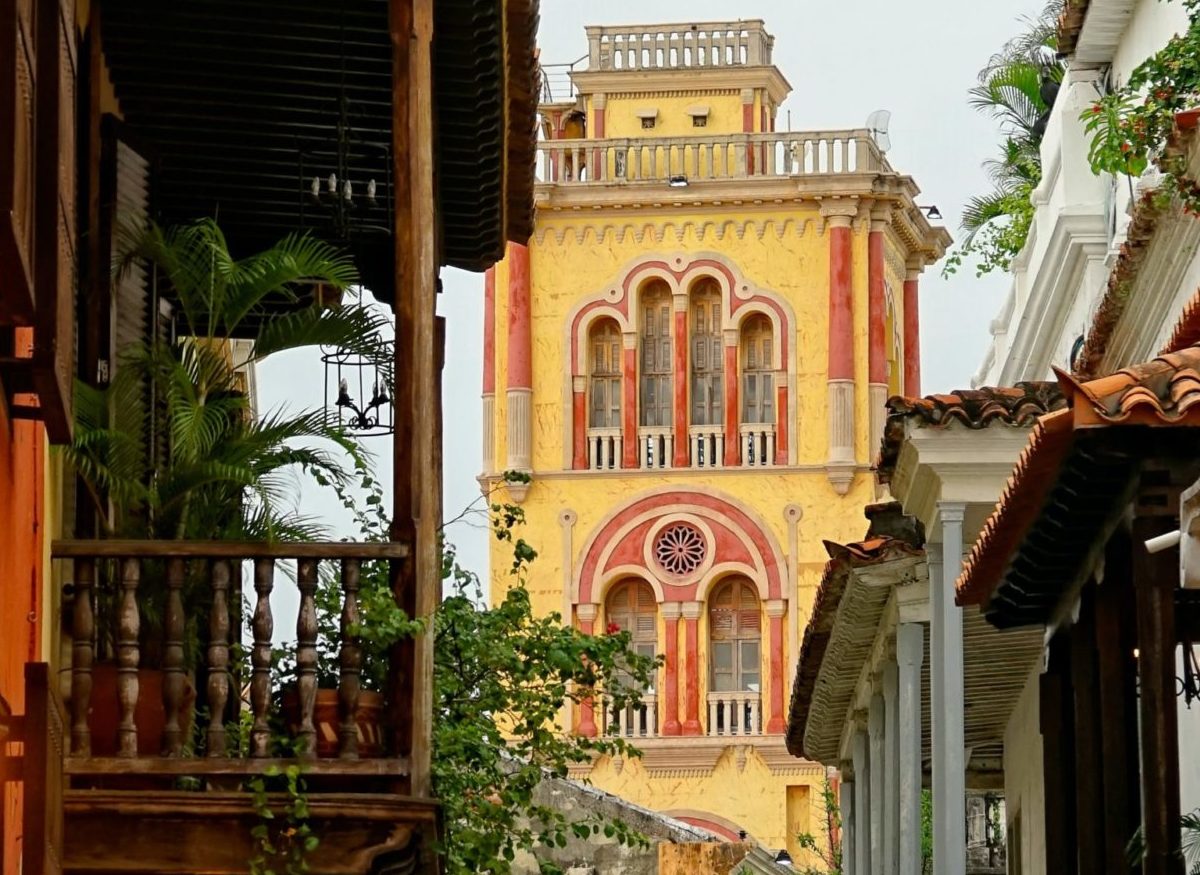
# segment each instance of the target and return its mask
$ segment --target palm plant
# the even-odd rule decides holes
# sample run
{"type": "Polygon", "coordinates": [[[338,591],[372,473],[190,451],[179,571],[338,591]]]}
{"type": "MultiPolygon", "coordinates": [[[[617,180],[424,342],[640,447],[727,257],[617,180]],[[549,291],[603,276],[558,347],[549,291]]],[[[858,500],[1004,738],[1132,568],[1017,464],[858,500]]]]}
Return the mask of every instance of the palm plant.
{"type": "Polygon", "coordinates": [[[1007,270],[1013,258],[1024,245],[1034,211],[1029,198],[1041,179],[1040,146],[1046,120],[1066,66],[1055,55],[1057,21],[1065,0],[1051,0],[1039,16],[1024,20],[1025,30],[1007,43],[980,72],[977,84],[969,90],[970,106],[998,121],[1003,139],[1000,157],[984,163],[993,188],[988,193],[971,198],[964,208],[961,225],[966,235],[958,250],[948,260],[945,271],[952,274],[968,255],[976,255],[979,274],[996,269],[1007,270]]]}
{"type": "Polygon", "coordinates": [[[319,282],[344,291],[358,280],[352,261],[327,244],[305,235],[290,235],[267,250],[239,260],[233,257],[217,224],[208,218],[186,226],[125,231],[120,270],[141,258],[155,267],[177,304],[180,341],[156,338],[122,351],[116,376],[108,388],[77,387],[77,435],[67,453],[104,517],[106,497],[117,507],[117,526],[125,533],[157,538],[303,539],[315,536],[319,527],[287,506],[288,476],[306,471],[343,484],[349,473],[339,449],[357,463],[363,456],[357,442],[327,422],[320,408],[293,413],[278,409],[256,418],[244,389],[242,371],[279,351],[324,345],[343,347],[381,361],[383,315],[355,302],[326,309],[301,305],[296,289],[299,282],[319,282]],[[147,419],[156,406],[166,440],[161,458],[150,452],[147,419]],[[250,336],[249,351],[234,361],[230,339],[250,336]]]}

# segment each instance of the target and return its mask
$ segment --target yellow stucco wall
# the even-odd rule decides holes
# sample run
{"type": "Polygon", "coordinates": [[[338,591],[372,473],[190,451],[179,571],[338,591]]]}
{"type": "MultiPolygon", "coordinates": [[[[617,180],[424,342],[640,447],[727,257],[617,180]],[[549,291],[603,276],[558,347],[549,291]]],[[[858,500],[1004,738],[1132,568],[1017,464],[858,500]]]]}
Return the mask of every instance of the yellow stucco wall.
{"type": "MultiPolygon", "coordinates": [[[[540,215],[530,250],[533,332],[533,483],[523,504],[528,522],[522,536],[539,552],[528,582],[537,610],[571,616],[572,569],[588,539],[610,513],[639,496],[681,485],[716,492],[746,510],[771,535],[788,561],[790,532],[784,509],[797,504],[803,512],[796,539],[796,589],[784,593],[789,608],[784,618],[785,709],[790,693],[795,654],[827,556],[821,540],[852,541],[862,537],[866,524],[861,509],[876,497],[868,468],[874,453],[867,436],[867,217],[853,224],[853,250],[856,392],[856,457],[862,467],[846,495],[836,493],[823,468],[828,451],[827,384],[829,236],[814,205],[738,206],[657,214],[653,209],[581,219],[574,213],[540,215]],[[749,283],[784,300],[793,314],[795,404],[789,424],[790,439],[797,447],[794,465],[767,469],[590,472],[570,470],[570,402],[569,319],[580,302],[604,294],[639,260],[682,254],[687,259],[713,253],[733,265],[749,283]],[[565,509],[577,514],[568,545],[559,516],[565,509]],[[724,225],[719,240],[712,224],[724,225]]],[[[659,811],[701,810],[746,829],[754,838],[772,847],[787,847],[801,860],[796,841],[797,792],[788,787],[808,786],[807,800],[819,798],[821,775],[774,774],[752,750],[740,758],[731,745],[709,776],[652,777],[640,762],[626,762],[618,772],[607,759],[599,762],[589,778],[599,787],[659,811]]],[[[509,270],[503,262],[496,269],[496,360],[495,459],[503,470],[507,444],[505,401],[509,270]]],[[[494,545],[492,591],[496,595],[511,582],[504,543],[494,545]]],[[[699,627],[701,717],[704,721],[708,673],[706,616],[701,615],[699,627]]],[[[684,714],[683,629],[679,629],[679,710],[684,714]]],[[[898,314],[902,309],[903,273],[889,272],[898,314]]],[[[903,265],[896,240],[887,235],[888,263],[903,265]]],[[[764,613],[763,679],[768,690],[767,618],[764,613]]],[[[819,836],[823,825],[815,814],[807,831],[819,836]]],[[[763,726],[771,716],[764,693],[763,726]]],[[[602,608],[595,628],[605,628],[602,608]]],[[[658,642],[664,641],[661,615],[658,642]]]]}
{"type": "Polygon", "coordinates": [[[613,95],[608,97],[605,115],[605,136],[613,138],[699,136],[741,132],[743,128],[743,107],[740,89],[732,89],[717,93],[710,92],[684,96],[645,96],[613,95]],[[703,127],[695,127],[688,109],[701,106],[709,107],[708,123],[703,127]],[[654,129],[644,129],[637,113],[656,109],[658,113],[654,129]]]}

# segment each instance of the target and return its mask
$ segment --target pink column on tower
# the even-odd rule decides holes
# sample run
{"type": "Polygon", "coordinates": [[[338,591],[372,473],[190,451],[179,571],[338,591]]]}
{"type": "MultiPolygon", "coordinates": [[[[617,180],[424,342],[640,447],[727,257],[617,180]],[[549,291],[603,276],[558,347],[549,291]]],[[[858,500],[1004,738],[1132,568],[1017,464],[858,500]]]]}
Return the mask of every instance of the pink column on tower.
{"type": "Polygon", "coordinates": [[[532,466],[532,333],[530,258],[528,246],[510,242],[507,255],[509,271],[508,298],[507,388],[507,469],[529,472],[532,466]]]}
{"type": "Polygon", "coordinates": [[[873,210],[868,241],[868,368],[869,440],[868,451],[873,455],[878,451],[882,438],[888,389],[885,296],[886,272],[885,253],[885,232],[890,220],[890,210],[873,210]]]}
{"type": "Polygon", "coordinates": [[[786,727],[784,711],[784,684],[783,619],[786,609],[786,602],[781,599],[772,599],[765,604],[769,622],[770,717],[765,730],[768,734],[782,734],[786,727]]]}
{"type": "Polygon", "coordinates": [[[835,202],[821,209],[829,239],[829,310],[827,384],[828,392],[829,444],[826,466],[827,476],[836,491],[843,495],[848,491],[855,470],[854,353],[853,323],[852,220],[857,213],[857,203],[842,204],[835,202]]]}
{"type": "Polygon", "coordinates": [[[572,380],[572,467],[577,470],[586,469],[588,465],[586,392],[588,379],[586,375],[573,375],[572,380]]]}
{"type": "Polygon", "coordinates": [[[920,397],[921,391],[920,337],[919,324],[919,280],[921,264],[909,262],[904,288],[903,308],[904,381],[903,394],[909,397],[920,397]]]}
{"type": "Polygon", "coordinates": [[[682,295],[675,295],[673,299],[674,317],[673,353],[674,377],[673,393],[674,427],[674,449],[673,468],[686,468],[689,464],[690,441],[689,437],[688,372],[688,298],[682,295]]]}
{"type": "Polygon", "coordinates": [[[739,464],[740,452],[740,418],[738,372],[738,333],[736,329],[726,329],[724,333],[724,376],[725,448],[723,463],[725,467],[735,467],[739,464]]]}
{"type": "Polygon", "coordinates": [[[680,602],[667,602],[662,604],[662,615],[664,620],[665,640],[665,661],[664,704],[662,730],[663,736],[677,736],[681,734],[681,726],[678,711],[678,623],[681,611],[680,602]]]}
{"type": "MultiPolygon", "coordinates": [[[[603,139],[606,135],[606,94],[596,94],[592,96],[593,114],[593,128],[589,136],[594,139],[603,139]]],[[[602,180],[608,178],[608,169],[606,165],[607,153],[601,148],[592,149],[590,161],[589,178],[595,180],[602,180]]]]}
{"type": "Polygon", "coordinates": [[[698,651],[698,621],[702,605],[698,602],[687,602],[682,605],[682,611],[685,627],[685,700],[686,716],[681,733],[686,736],[696,736],[701,734],[702,728],[699,720],[700,704],[699,656],[698,651]]]}
{"type": "Polygon", "coordinates": [[[639,466],[637,427],[638,404],[637,385],[637,363],[636,334],[624,333],[622,337],[623,343],[622,390],[622,468],[634,469],[639,466]]]}
{"type": "Polygon", "coordinates": [[[482,420],[483,424],[482,437],[482,474],[486,476],[495,473],[495,282],[495,267],[490,267],[485,274],[485,283],[482,394],[482,420]]]}
{"type": "MultiPolygon", "coordinates": [[[[581,702],[580,707],[581,716],[577,731],[579,735],[590,738],[596,737],[597,731],[594,712],[594,705],[591,698],[586,698],[581,702]]],[[[594,604],[586,603],[576,606],[576,613],[580,631],[585,635],[594,635],[594,624],[598,607],[594,604]]]]}

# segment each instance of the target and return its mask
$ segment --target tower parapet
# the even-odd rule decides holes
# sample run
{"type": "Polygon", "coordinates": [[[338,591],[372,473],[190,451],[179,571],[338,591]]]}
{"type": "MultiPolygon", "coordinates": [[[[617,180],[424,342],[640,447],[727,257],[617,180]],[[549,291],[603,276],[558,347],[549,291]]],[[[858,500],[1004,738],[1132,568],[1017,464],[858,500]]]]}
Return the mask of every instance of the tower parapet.
{"type": "Polygon", "coordinates": [[[587,71],[666,69],[722,68],[732,66],[771,66],[774,37],[768,34],[761,19],[733,21],[647,25],[591,26],[585,28],[589,46],[587,71]]]}

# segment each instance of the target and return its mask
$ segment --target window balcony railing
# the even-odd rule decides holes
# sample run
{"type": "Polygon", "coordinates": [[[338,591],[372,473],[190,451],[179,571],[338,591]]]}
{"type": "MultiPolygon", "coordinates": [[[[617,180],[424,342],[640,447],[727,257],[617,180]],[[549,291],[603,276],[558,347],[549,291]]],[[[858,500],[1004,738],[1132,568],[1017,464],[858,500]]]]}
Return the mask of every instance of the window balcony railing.
{"type": "Polygon", "coordinates": [[[749,178],[836,175],[891,170],[866,128],[836,131],[716,134],[704,136],[545,140],[538,143],[540,155],[539,182],[562,185],[578,185],[620,183],[656,183],[676,185],[701,181],[740,180],[749,178]]]}
{"type": "Polygon", "coordinates": [[[615,707],[607,702],[603,702],[602,715],[602,732],[607,735],[615,735],[627,738],[652,738],[658,736],[657,699],[653,694],[642,695],[642,703],[638,706],[627,705],[621,708],[615,707]]]}
{"type": "Polygon", "coordinates": [[[379,706],[374,706],[375,723],[366,724],[368,694],[360,688],[365,649],[351,631],[359,621],[360,574],[368,562],[402,559],[410,552],[404,543],[257,543],[111,540],[55,542],[53,556],[72,561],[70,709],[67,773],[78,776],[130,772],[171,780],[172,776],[257,775],[281,758],[308,761],[307,772],[391,780],[409,775],[409,761],[389,750],[390,733],[379,706]],[[296,613],[282,660],[294,666],[285,683],[277,659],[276,622],[272,602],[279,562],[295,562],[296,613]],[[331,565],[340,605],[340,631],[333,652],[318,653],[317,593],[323,565],[331,565]],[[317,709],[319,658],[335,676],[337,707],[317,709]],[[288,726],[289,742],[279,743],[280,726],[288,726]],[[243,603],[249,607],[248,628],[242,629],[243,603]],[[242,649],[249,654],[244,663],[234,657],[242,649]]]}
{"type": "Polygon", "coordinates": [[[775,424],[755,423],[753,424],[742,424],[740,428],[741,450],[741,465],[745,467],[768,467],[774,465],[776,452],[776,429],[775,424]]]}
{"type": "Polygon", "coordinates": [[[773,38],[767,32],[761,19],[714,22],[695,22],[649,26],[590,26],[586,28],[589,46],[588,70],[694,69],[770,65],[772,61],[773,38]]]}
{"type": "Polygon", "coordinates": [[[588,468],[594,470],[609,470],[621,467],[622,451],[622,430],[618,428],[589,428],[587,432],[588,458],[588,468]]]}
{"type": "Polygon", "coordinates": [[[756,692],[710,692],[707,697],[708,713],[707,736],[757,736],[762,734],[761,707],[761,694],[756,692]]]}
{"type": "Polygon", "coordinates": [[[725,450],[725,435],[721,426],[715,425],[698,426],[692,425],[689,429],[689,452],[690,464],[692,468],[718,468],[723,466],[725,450]]]}
{"type": "Polygon", "coordinates": [[[646,469],[664,469],[672,467],[672,463],[674,447],[674,431],[669,427],[643,427],[638,430],[639,450],[639,467],[646,469]]]}

